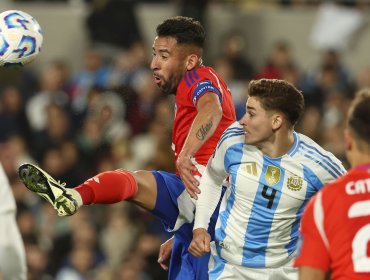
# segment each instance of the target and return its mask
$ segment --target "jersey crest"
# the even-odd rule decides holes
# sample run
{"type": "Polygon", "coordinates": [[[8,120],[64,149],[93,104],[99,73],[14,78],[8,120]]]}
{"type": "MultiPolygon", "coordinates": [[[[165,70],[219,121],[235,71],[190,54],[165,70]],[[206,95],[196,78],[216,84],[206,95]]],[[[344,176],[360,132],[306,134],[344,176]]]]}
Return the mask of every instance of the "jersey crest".
{"type": "Polygon", "coordinates": [[[301,177],[294,175],[289,177],[288,177],[287,181],[287,185],[288,189],[292,190],[293,191],[298,191],[302,189],[303,183],[303,179],[301,177]]]}
{"type": "Polygon", "coordinates": [[[275,166],[269,165],[267,168],[266,174],[265,177],[265,181],[271,186],[275,185],[276,184],[280,181],[280,177],[281,173],[280,168],[279,168],[275,166]]]}

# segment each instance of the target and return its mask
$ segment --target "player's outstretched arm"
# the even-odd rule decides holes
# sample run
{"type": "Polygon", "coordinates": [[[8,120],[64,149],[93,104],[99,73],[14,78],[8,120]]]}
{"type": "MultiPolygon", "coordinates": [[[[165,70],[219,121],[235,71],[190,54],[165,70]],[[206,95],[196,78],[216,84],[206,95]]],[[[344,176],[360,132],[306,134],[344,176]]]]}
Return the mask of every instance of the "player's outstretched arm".
{"type": "Polygon", "coordinates": [[[198,228],[193,231],[193,238],[191,243],[189,247],[189,252],[193,255],[197,257],[203,256],[206,253],[210,252],[210,243],[211,239],[210,235],[205,228],[198,228]]]}
{"type": "Polygon", "coordinates": [[[197,104],[197,109],[198,113],[193,122],[186,140],[180,153],[177,159],[176,164],[178,170],[187,190],[191,197],[197,199],[197,194],[201,193],[198,187],[199,183],[193,174],[197,169],[192,163],[191,159],[200,148],[213,134],[216,130],[219,123],[222,117],[222,108],[218,96],[211,92],[207,92],[199,100],[197,104]]]}

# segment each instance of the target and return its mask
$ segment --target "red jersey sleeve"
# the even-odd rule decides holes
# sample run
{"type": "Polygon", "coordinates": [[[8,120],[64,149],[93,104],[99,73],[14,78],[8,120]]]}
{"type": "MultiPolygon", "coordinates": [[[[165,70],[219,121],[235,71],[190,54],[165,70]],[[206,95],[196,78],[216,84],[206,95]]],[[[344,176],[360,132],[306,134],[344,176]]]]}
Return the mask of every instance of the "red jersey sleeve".
{"type": "Polygon", "coordinates": [[[215,132],[213,134],[194,155],[195,163],[193,162],[195,166],[201,165],[205,166],[213,153],[224,130],[236,121],[235,109],[230,90],[220,76],[210,67],[202,66],[185,73],[178,87],[175,98],[176,104],[175,116],[173,128],[172,141],[175,154],[175,162],[180,153],[186,140],[192,124],[197,115],[197,103],[205,93],[210,92],[217,95],[221,104],[223,114],[215,132]]]}
{"type": "Polygon", "coordinates": [[[216,94],[218,97],[220,101],[220,104],[222,104],[222,96],[218,88],[209,80],[204,80],[195,85],[195,87],[192,93],[192,101],[195,107],[197,106],[197,103],[202,96],[206,93],[208,92],[212,92],[216,94]]]}
{"type": "Polygon", "coordinates": [[[298,257],[295,260],[294,267],[307,266],[322,270],[322,271],[327,272],[329,268],[330,263],[330,259],[328,249],[324,242],[323,237],[320,233],[319,228],[320,227],[323,229],[324,212],[322,211],[321,200],[322,199],[318,200],[318,195],[312,198],[305,209],[301,222],[301,245],[298,257]]]}

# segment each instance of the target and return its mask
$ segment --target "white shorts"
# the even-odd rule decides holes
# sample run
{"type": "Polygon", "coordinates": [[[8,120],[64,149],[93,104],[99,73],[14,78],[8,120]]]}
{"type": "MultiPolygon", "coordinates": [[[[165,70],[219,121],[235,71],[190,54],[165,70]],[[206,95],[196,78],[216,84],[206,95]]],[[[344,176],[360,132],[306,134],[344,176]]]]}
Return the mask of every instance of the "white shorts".
{"type": "Polygon", "coordinates": [[[22,239],[16,223],[15,217],[13,213],[0,213],[0,274],[3,280],[27,280],[27,271],[26,262],[25,251],[22,239]]]}
{"type": "Polygon", "coordinates": [[[227,263],[221,260],[217,254],[216,248],[214,242],[211,242],[211,256],[209,264],[209,279],[212,280],[233,280],[237,279],[250,280],[257,280],[261,279],[266,280],[298,280],[298,268],[293,268],[293,259],[289,261],[286,265],[276,268],[251,268],[239,265],[227,263]]]}

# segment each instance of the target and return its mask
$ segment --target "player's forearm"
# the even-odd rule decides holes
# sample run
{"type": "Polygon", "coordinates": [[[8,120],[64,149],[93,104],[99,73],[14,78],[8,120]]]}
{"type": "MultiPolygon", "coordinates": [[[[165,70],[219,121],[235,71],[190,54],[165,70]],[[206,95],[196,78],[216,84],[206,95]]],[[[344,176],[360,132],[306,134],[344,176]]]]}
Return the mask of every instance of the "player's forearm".
{"type": "Polygon", "coordinates": [[[200,148],[213,134],[216,130],[219,124],[222,117],[222,110],[220,106],[214,106],[214,104],[209,104],[208,106],[204,106],[202,110],[199,111],[193,122],[186,140],[183,147],[182,152],[187,155],[192,156],[197,152],[200,148]]]}
{"type": "Polygon", "coordinates": [[[218,176],[213,176],[211,172],[211,168],[208,166],[206,170],[201,179],[199,189],[200,187],[201,192],[198,196],[198,200],[196,202],[196,209],[195,214],[194,229],[201,228],[208,229],[208,224],[209,226],[210,219],[216,208],[218,203],[221,196],[223,178],[218,176]]]}

